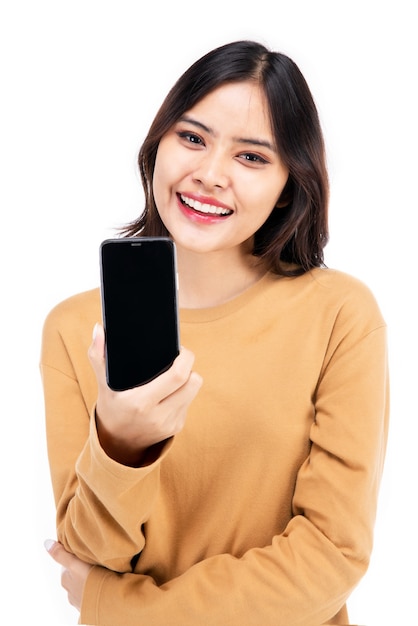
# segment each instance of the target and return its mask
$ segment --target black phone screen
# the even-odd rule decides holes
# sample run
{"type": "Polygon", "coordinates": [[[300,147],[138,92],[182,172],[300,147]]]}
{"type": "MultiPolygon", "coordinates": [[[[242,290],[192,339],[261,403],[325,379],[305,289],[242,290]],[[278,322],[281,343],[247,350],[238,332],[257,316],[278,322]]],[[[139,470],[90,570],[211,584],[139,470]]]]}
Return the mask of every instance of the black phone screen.
{"type": "Polygon", "coordinates": [[[174,242],[167,238],[126,238],[105,240],[101,245],[101,288],[103,319],[106,343],[105,349],[107,382],[112,389],[118,391],[131,388],[148,382],[169,368],[179,352],[179,342],[176,263],[174,242]]]}

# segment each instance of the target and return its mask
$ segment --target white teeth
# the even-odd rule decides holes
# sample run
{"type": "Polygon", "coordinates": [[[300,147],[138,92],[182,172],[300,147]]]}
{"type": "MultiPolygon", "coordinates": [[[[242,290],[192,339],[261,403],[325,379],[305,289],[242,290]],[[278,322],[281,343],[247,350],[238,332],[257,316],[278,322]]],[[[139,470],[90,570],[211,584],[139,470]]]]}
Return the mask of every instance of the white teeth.
{"type": "Polygon", "coordinates": [[[203,204],[198,201],[185,196],[181,195],[181,201],[195,210],[202,213],[206,213],[218,215],[227,215],[231,213],[231,211],[227,209],[208,204],[203,204]]]}

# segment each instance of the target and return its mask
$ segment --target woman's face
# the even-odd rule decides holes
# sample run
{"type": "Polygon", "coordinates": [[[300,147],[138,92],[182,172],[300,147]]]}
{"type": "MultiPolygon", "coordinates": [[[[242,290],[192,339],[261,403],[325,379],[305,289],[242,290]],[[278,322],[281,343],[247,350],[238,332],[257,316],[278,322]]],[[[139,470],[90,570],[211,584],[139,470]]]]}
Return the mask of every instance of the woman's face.
{"type": "Polygon", "coordinates": [[[156,203],[161,219],[178,247],[203,253],[235,248],[247,252],[252,250],[253,235],[266,220],[276,203],[287,181],[288,171],[282,162],[277,149],[269,121],[268,106],[263,92],[256,83],[248,81],[223,85],[211,92],[182,116],[179,120],[161,139],[157,153],[153,181],[153,190],[156,203]]]}

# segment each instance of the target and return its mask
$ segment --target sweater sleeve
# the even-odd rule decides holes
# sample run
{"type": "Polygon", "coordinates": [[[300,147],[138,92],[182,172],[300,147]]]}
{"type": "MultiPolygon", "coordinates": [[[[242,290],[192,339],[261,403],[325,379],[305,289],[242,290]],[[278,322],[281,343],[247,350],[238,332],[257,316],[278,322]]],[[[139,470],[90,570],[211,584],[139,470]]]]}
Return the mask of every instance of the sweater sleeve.
{"type": "Polygon", "coordinates": [[[388,395],[386,332],[383,323],[364,324],[356,310],[357,303],[352,302],[338,318],[329,343],[314,398],[315,416],[311,430],[311,452],[298,472],[293,501],[293,516],[285,530],[264,547],[250,549],[240,559],[227,554],[216,555],[194,565],[182,575],[159,586],[150,576],[128,573],[120,575],[98,567],[92,569],[87,581],[81,614],[82,622],[109,626],[145,624],[149,626],[191,626],[196,624],[242,626],[314,626],[328,622],[337,614],[367,569],[372,547],[372,535],[387,435],[388,395]]]}
{"type": "Polygon", "coordinates": [[[86,562],[101,565],[118,572],[130,572],[132,558],[142,550],[144,543],[142,527],[152,508],[159,484],[159,464],[172,443],[168,441],[159,459],[147,467],[135,469],[123,466],[115,462],[105,454],[99,443],[95,426],[94,411],[96,395],[96,381],[87,356],[94,320],[87,324],[85,319],[78,319],[69,303],[65,302],[50,313],[44,324],[40,367],[44,391],[47,441],[50,470],[57,514],[57,537],[65,548],[86,562]],[[135,523],[130,526],[126,523],[126,511],[134,506],[136,511],[135,523]],[[67,315],[69,306],[72,315],[67,315]]]}

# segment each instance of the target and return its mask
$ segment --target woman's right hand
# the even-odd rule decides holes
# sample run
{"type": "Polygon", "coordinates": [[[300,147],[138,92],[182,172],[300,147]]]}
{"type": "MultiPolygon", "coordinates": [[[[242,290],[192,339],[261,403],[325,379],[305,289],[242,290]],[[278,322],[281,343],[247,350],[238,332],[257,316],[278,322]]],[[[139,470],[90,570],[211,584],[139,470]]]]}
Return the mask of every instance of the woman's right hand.
{"type": "Polygon", "coordinates": [[[88,355],[97,379],[98,387],[98,395],[96,407],[96,420],[99,439],[102,447],[107,454],[116,461],[123,464],[136,467],[150,463],[157,456],[163,442],[181,431],[184,425],[188,407],[200,389],[203,379],[193,370],[194,354],[183,347],[171,368],[147,384],[126,391],[116,392],[110,389],[106,381],[104,348],[105,344],[104,331],[102,325],[96,325],[88,355]]]}

